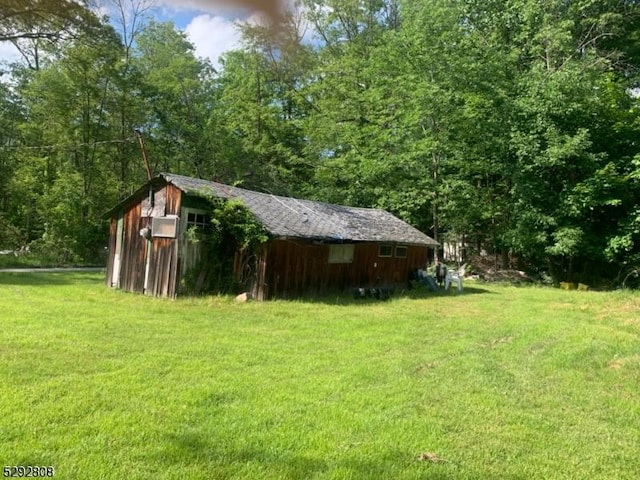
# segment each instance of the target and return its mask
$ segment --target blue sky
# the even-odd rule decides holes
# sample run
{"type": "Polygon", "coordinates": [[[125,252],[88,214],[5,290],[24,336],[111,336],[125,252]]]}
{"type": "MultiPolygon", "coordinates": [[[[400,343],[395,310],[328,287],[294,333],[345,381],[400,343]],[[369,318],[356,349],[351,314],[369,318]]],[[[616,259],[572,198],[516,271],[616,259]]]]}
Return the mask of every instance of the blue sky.
{"type": "Polygon", "coordinates": [[[208,58],[216,65],[219,55],[228,50],[238,46],[239,38],[237,30],[234,26],[235,21],[255,21],[259,14],[248,9],[241,9],[229,4],[233,2],[198,0],[159,0],[157,7],[153,9],[153,17],[159,21],[173,21],[179,29],[184,30],[195,47],[197,56],[208,58]]]}
{"type": "MultiPolygon", "coordinates": [[[[219,56],[226,51],[235,48],[239,45],[239,36],[237,30],[234,26],[234,22],[239,21],[256,22],[261,14],[243,6],[243,4],[251,4],[253,0],[155,0],[155,6],[149,11],[149,15],[157,21],[171,21],[180,29],[186,32],[189,39],[196,46],[196,56],[210,59],[217,66],[219,56]]],[[[21,57],[10,43],[0,41],[0,60],[16,61],[21,57]]],[[[102,10],[106,12],[109,4],[109,0],[99,0],[103,5],[102,10]]],[[[124,0],[125,5],[134,4],[142,0],[124,0]]],[[[262,3],[268,4],[270,0],[258,0],[262,3]]]]}

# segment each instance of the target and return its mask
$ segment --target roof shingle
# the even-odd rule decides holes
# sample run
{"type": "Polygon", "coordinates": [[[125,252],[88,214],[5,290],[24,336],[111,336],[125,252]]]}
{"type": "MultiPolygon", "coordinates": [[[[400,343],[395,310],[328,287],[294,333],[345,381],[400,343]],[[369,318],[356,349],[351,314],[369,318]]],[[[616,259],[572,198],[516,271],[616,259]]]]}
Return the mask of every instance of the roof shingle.
{"type": "Polygon", "coordinates": [[[164,173],[160,176],[187,194],[204,198],[240,199],[246,207],[251,212],[270,234],[276,237],[312,239],[331,242],[362,241],[389,242],[436,246],[437,242],[420,231],[386,211],[379,209],[350,207],[257,192],[209,181],[178,175],[164,173]]]}

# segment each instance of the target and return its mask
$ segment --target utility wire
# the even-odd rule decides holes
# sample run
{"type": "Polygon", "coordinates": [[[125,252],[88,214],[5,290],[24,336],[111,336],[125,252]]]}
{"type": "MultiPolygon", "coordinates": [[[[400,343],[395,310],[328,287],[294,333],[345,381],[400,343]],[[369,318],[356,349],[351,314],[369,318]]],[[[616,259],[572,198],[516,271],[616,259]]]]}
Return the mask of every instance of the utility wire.
{"type": "Polygon", "coordinates": [[[135,141],[134,136],[126,139],[112,140],[89,142],[74,144],[60,144],[37,146],[13,145],[0,145],[0,150],[43,150],[66,149],[72,149],[80,147],[107,144],[129,143],[135,141]]]}

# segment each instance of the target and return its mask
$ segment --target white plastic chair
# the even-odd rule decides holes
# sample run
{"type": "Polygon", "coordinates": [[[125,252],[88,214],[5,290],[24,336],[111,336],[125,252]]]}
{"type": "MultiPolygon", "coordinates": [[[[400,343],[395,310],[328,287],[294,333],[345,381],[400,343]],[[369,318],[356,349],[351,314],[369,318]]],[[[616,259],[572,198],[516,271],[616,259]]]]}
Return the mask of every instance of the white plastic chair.
{"type": "Polygon", "coordinates": [[[458,271],[453,271],[449,270],[446,275],[445,280],[445,290],[449,290],[450,285],[453,283],[457,284],[457,288],[459,292],[463,292],[463,281],[461,276],[458,271]]]}

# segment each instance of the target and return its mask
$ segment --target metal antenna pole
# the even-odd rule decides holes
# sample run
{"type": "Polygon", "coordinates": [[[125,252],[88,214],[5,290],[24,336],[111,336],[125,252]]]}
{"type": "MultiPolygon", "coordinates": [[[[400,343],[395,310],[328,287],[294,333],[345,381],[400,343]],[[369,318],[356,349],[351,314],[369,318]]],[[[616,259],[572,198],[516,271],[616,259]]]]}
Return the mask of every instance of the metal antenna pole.
{"type": "Polygon", "coordinates": [[[148,159],[144,142],[141,131],[139,129],[135,129],[134,131],[139,142],[142,154],[143,159],[147,173],[148,180],[151,180],[152,178],[151,168],[148,159]]]}

